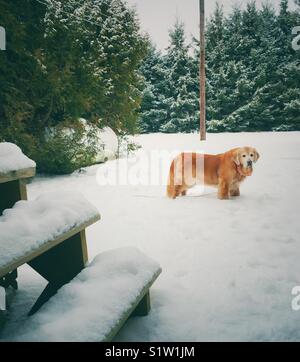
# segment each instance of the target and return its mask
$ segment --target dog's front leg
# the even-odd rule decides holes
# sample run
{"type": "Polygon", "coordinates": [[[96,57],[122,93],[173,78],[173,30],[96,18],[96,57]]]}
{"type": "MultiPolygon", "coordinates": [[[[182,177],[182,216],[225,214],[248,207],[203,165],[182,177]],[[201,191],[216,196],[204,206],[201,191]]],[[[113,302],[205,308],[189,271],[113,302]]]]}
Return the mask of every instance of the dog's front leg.
{"type": "Polygon", "coordinates": [[[235,197],[241,196],[240,195],[239,185],[237,184],[235,184],[231,186],[230,189],[230,196],[235,197]]]}
{"type": "Polygon", "coordinates": [[[218,198],[222,200],[228,200],[229,198],[229,186],[228,182],[223,179],[221,179],[219,180],[218,191],[218,198]]]}

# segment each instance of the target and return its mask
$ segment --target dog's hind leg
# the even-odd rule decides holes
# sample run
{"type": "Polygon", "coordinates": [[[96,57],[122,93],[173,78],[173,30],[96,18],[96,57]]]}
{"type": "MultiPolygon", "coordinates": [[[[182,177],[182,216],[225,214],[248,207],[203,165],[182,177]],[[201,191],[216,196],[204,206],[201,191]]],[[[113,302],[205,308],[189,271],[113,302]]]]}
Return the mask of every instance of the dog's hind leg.
{"type": "Polygon", "coordinates": [[[175,198],[181,195],[182,191],[182,186],[180,185],[176,185],[174,189],[174,198],[175,198]]]}

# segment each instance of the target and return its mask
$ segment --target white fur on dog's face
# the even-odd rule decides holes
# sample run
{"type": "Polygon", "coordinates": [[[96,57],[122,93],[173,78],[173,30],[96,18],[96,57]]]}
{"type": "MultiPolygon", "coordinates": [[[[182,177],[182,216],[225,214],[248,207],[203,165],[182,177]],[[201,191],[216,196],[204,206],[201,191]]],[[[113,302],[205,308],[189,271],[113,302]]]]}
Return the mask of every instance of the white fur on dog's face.
{"type": "Polygon", "coordinates": [[[253,163],[256,163],[259,158],[259,155],[256,149],[251,147],[244,147],[238,149],[236,154],[235,163],[239,166],[241,165],[244,169],[251,168],[252,168],[253,163]]]}
{"type": "Polygon", "coordinates": [[[243,167],[244,168],[250,167],[249,166],[250,161],[251,163],[251,164],[255,162],[255,156],[254,152],[250,151],[247,152],[245,151],[240,154],[240,161],[243,167]]]}

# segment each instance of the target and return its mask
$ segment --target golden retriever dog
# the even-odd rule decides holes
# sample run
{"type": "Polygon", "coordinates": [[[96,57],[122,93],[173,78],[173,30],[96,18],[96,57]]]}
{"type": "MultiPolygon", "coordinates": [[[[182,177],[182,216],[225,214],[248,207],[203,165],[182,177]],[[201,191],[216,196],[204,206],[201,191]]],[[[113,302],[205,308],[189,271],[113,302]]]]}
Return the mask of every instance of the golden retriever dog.
{"type": "Polygon", "coordinates": [[[231,196],[235,197],[240,195],[240,191],[239,187],[241,182],[244,181],[247,176],[251,176],[253,171],[253,164],[256,163],[260,156],[256,149],[251,147],[243,147],[233,149],[224,153],[215,155],[192,153],[182,153],[175,158],[171,163],[167,189],[167,197],[174,199],[180,195],[185,196],[188,189],[198,184],[201,184],[218,187],[218,199],[225,200],[231,196]]]}

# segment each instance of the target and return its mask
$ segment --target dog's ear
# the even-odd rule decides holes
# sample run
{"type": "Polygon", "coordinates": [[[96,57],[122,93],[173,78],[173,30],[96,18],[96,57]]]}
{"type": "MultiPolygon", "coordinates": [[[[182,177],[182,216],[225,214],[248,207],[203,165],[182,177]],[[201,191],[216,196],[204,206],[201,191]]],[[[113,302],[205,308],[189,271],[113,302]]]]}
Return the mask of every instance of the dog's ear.
{"type": "Polygon", "coordinates": [[[254,149],[254,162],[256,163],[260,157],[260,154],[256,151],[258,150],[254,149]]]}
{"type": "Polygon", "coordinates": [[[241,162],[240,164],[239,150],[235,150],[233,153],[232,161],[238,166],[240,166],[241,162]]]}

